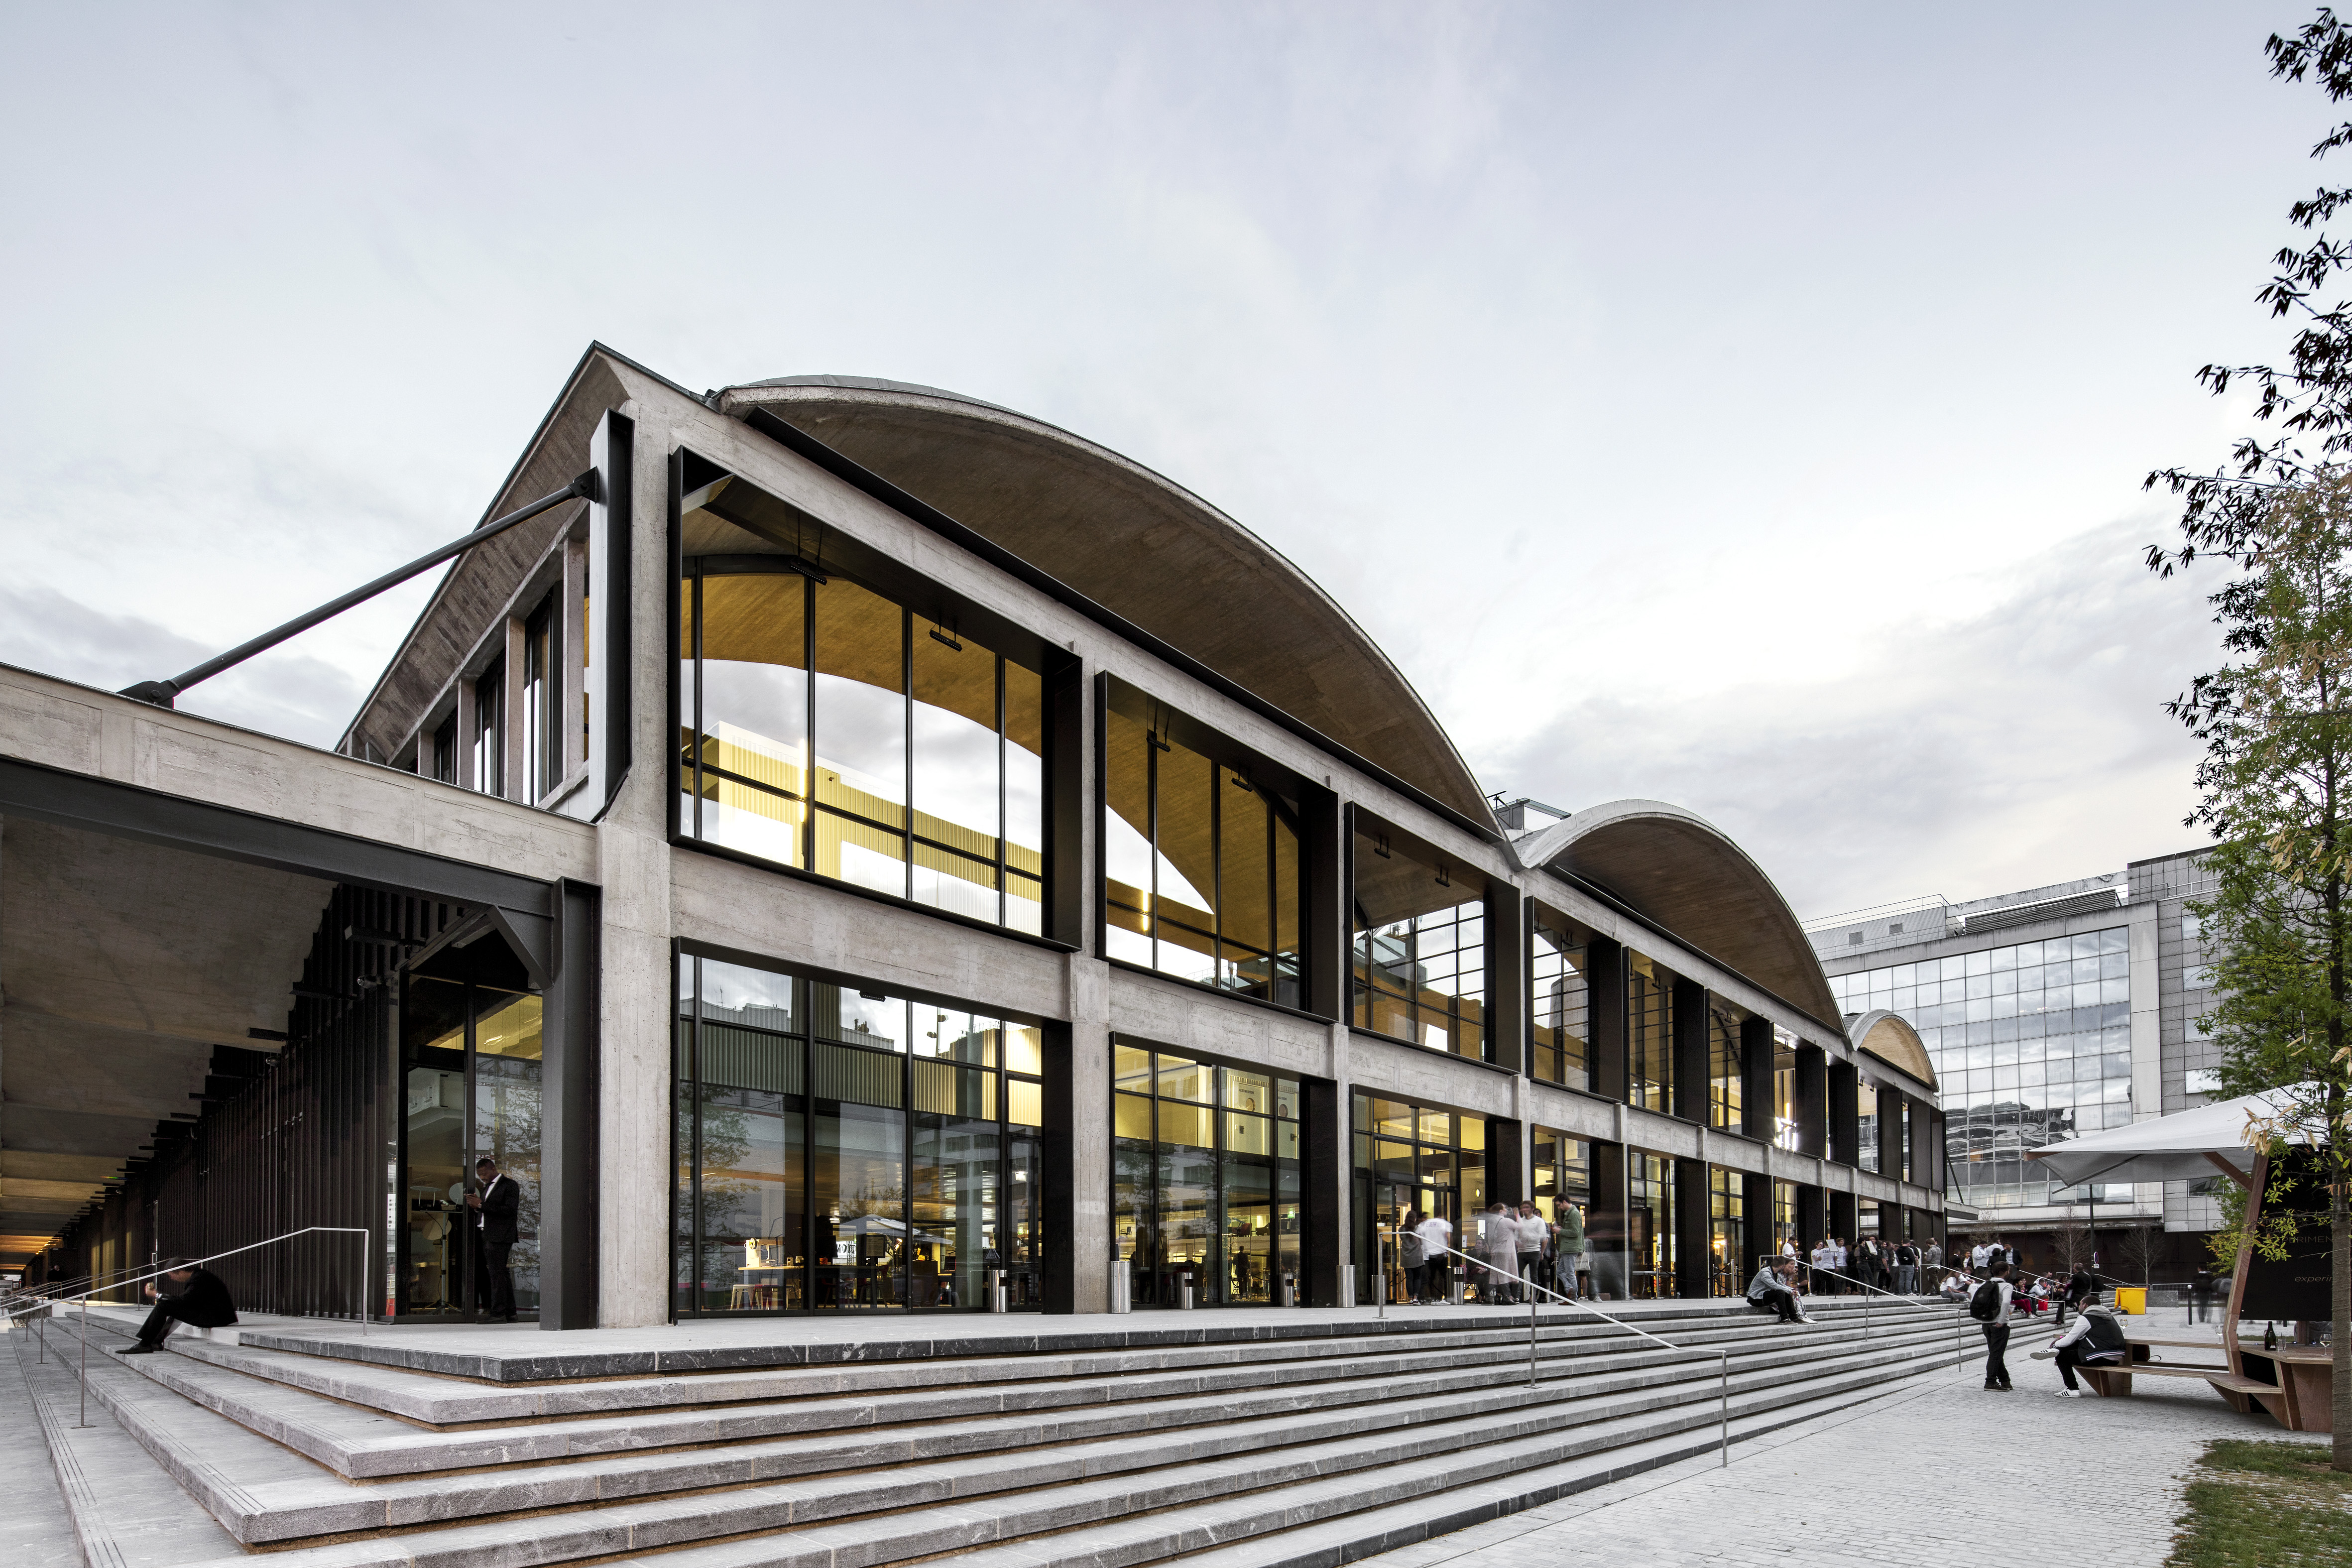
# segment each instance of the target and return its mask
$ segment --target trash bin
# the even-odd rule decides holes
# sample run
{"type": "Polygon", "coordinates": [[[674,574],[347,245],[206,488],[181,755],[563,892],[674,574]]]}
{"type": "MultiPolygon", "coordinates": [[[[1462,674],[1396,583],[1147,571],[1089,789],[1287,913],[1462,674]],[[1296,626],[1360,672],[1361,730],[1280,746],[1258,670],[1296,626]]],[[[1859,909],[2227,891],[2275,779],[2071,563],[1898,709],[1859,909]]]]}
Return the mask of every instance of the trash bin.
{"type": "Polygon", "coordinates": [[[2115,1291],[2115,1310],[2120,1313],[2131,1315],[2146,1315],[2147,1289],[2144,1287],[2118,1287],[2115,1291]]]}

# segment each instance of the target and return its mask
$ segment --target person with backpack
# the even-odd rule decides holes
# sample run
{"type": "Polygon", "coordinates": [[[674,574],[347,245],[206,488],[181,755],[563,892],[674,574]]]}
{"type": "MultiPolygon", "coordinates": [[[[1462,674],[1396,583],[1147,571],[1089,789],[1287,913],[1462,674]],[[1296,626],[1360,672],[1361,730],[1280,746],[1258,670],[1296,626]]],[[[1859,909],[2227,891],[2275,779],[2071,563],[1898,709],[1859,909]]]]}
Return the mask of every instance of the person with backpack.
{"type": "Polygon", "coordinates": [[[2123,1322],[2111,1308],[2102,1304],[2100,1292],[2094,1287],[2081,1300],[2075,1327],[2046,1346],[2030,1352],[2034,1359],[2055,1359],[2064,1386],[2055,1394],[2060,1397],[2078,1398],[2081,1393],[2074,1373],[2078,1366],[2128,1363],[2130,1350],[2123,1322]]]}
{"type": "Polygon", "coordinates": [[[2010,1267],[2005,1261],[1988,1265],[1988,1278],[1978,1286],[1969,1303],[1969,1313],[1983,1329],[1987,1348],[1985,1389],[1989,1391],[2013,1392],[2004,1357],[2011,1331],[2012,1286],[2009,1279],[2010,1267]]]}

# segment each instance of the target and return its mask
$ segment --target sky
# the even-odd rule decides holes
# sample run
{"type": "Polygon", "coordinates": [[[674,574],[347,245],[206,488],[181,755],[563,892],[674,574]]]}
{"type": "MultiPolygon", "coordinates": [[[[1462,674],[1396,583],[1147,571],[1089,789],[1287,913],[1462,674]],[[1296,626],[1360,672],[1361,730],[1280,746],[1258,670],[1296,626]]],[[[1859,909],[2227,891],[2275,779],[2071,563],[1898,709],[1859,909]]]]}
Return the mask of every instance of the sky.
{"type": "MultiPolygon", "coordinates": [[[[2190,847],[2195,747],[2160,705],[2220,657],[2203,599],[2219,579],[2154,580],[2138,559],[2175,520],[2139,483],[2151,468],[2218,462],[2247,413],[2195,384],[2200,364],[2277,355],[2282,332],[2252,302],[2330,116],[2320,93],[2268,78],[2262,40],[2309,13],[2269,5],[0,5],[0,660],[110,687],[173,673],[469,528],[590,340],[691,387],[825,372],[939,384],[1064,426],[1173,477],[1270,542],[1335,595],[1404,671],[1486,788],[1571,808],[1644,795],[1696,809],[1748,848],[1807,918],[1937,893],[1958,900],[2068,879],[2190,847]]],[[[428,577],[190,693],[184,708],[331,744],[429,592],[428,577]]]]}

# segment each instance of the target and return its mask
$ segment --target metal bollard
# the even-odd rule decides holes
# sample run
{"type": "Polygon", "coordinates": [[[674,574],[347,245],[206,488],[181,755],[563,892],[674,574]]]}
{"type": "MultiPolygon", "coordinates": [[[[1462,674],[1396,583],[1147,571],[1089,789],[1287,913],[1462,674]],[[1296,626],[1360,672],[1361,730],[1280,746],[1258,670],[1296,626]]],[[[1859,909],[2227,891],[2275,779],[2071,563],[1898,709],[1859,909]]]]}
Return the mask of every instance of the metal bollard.
{"type": "Polygon", "coordinates": [[[1113,1314],[1128,1314],[1132,1310],[1131,1291],[1131,1259],[1118,1258],[1111,1261],[1109,1281],[1109,1311],[1113,1314]]]}
{"type": "Polygon", "coordinates": [[[1339,1304],[1342,1309],[1353,1309],[1355,1305],[1356,1282],[1355,1272],[1352,1267],[1341,1266],[1339,1280],[1339,1304]]]}
{"type": "Polygon", "coordinates": [[[1278,1304],[1286,1310],[1297,1306],[1295,1274],[1286,1270],[1280,1275],[1278,1304]]]}
{"type": "Polygon", "coordinates": [[[986,1286],[988,1311],[992,1314],[1002,1314],[1007,1310],[1006,1291],[1003,1268],[988,1269],[986,1286]]]}
{"type": "Polygon", "coordinates": [[[1194,1293],[1192,1278],[1189,1272],[1180,1276],[1179,1288],[1179,1307],[1182,1310],[1192,1310],[1194,1306],[1194,1293]]]}

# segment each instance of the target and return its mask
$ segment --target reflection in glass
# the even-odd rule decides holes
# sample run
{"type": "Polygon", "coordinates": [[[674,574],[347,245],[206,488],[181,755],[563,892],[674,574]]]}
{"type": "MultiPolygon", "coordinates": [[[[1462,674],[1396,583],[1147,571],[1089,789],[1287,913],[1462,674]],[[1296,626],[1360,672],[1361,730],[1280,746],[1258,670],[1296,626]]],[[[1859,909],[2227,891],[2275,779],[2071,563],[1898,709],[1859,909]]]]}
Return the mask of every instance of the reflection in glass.
{"type": "Polygon", "coordinates": [[[1591,1088],[1589,1052],[1589,990],[1585,972],[1586,958],[1580,932],[1564,918],[1537,905],[1529,936],[1529,1011],[1531,1022],[1531,1071],[1538,1079],[1583,1090],[1591,1088]]]}
{"type": "Polygon", "coordinates": [[[1708,1121],[1711,1126],[1737,1131],[1741,1128],[1744,1112],[1743,1058],[1741,1028],[1747,1015],[1733,1005],[1710,997],[1707,1008],[1708,1028],[1708,1121]]]}
{"type": "Polygon", "coordinates": [[[952,1007],[839,987],[689,956],[681,961],[679,1310],[688,1314],[908,1307],[971,1310],[983,1308],[985,1270],[1004,1268],[1009,1305],[1042,1306],[1044,1234],[1035,1204],[1043,1052],[1038,1029],[952,1007]]]}
{"type": "Polygon", "coordinates": [[[496,1160],[501,1175],[517,1183],[521,1196],[517,1215],[518,1239],[508,1257],[517,1311],[537,1311],[540,1299],[540,1198],[542,999],[539,995],[509,994],[476,987],[474,1152],[496,1160]]]}
{"type": "Polygon", "coordinates": [[[1176,1305],[1187,1282],[1198,1305],[1277,1301],[1279,1279],[1298,1269],[1299,1200],[1297,1081],[1114,1044],[1113,1232],[1117,1256],[1131,1260],[1130,1287],[1139,1304],[1176,1305]]]}
{"type": "Polygon", "coordinates": [[[1748,1270],[1756,1267],[1748,1256],[1745,1214],[1745,1177],[1738,1172],[1712,1166],[1708,1169],[1710,1223],[1709,1294],[1716,1297],[1739,1296],[1744,1290],[1748,1270]]]}
{"type": "Polygon", "coordinates": [[[984,922],[1042,932],[1044,709],[1041,677],[975,641],[923,621],[887,597],[837,575],[823,582],[783,569],[740,571],[744,558],[690,560],[681,585],[681,833],[984,922]]]}
{"type": "Polygon", "coordinates": [[[1410,1102],[1360,1094],[1352,1097],[1355,1194],[1353,1215],[1357,1300],[1371,1301],[1376,1267],[1386,1266],[1390,1301],[1412,1300],[1392,1234],[1412,1210],[1444,1218],[1454,1227],[1454,1246],[1464,1251],[1475,1250],[1465,1233],[1475,1236],[1477,1216],[1486,1207],[1485,1119],[1410,1102]]]}
{"type": "Polygon", "coordinates": [[[1150,727],[1129,709],[1142,700],[1124,688],[1115,688],[1115,705],[1107,717],[1105,886],[1108,955],[1190,981],[1296,1006],[1298,999],[1299,867],[1295,805],[1268,787],[1150,727]]]}
{"type": "Polygon", "coordinates": [[[1383,831],[1359,830],[1355,839],[1354,891],[1353,1021],[1357,1026],[1474,1059],[1493,1060],[1493,1047],[1485,1026],[1486,980],[1485,880],[1479,874],[1383,831]]]}
{"type": "Polygon", "coordinates": [[[1630,1149],[1626,1152],[1629,1245],[1633,1266],[1632,1297],[1636,1300],[1670,1298],[1676,1295],[1675,1200],[1672,1158],[1630,1149]]]}
{"type": "Polygon", "coordinates": [[[1628,1102],[1635,1106],[1662,1113],[1672,1113],[1674,1061],[1672,979],[1642,954],[1631,953],[1628,968],[1628,1102]]]}

